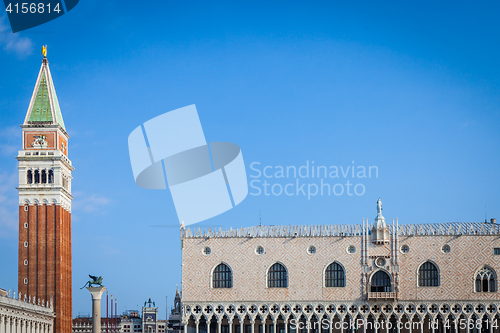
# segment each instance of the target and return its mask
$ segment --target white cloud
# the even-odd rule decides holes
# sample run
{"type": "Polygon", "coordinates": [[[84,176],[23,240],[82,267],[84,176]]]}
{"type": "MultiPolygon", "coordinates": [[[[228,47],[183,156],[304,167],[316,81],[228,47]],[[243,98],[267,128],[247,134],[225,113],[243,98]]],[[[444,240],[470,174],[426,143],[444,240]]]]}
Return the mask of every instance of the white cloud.
{"type": "Polygon", "coordinates": [[[16,172],[9,173],[0,171],[0,238],[9,238],[17,235],[18,221],[18,209],[19,205],[18,200],[18,194],[16,188],[18,184],[18,173],[16,172]]]}
{"type": "Polygon", "coordinates": [[[110,198],[93,195],[87,195],[83,192],[77,192],[73,194],[74,198],[72,204],[72,208],[75,210],[80,210],[89,213],[101,212],[101,213],[105,212],[103,208],[113,202],[110,198]]]}
{"type": "Polygon", "coordinates": [[[13,126],[0,129],[0,154],[6,156],[13,156],[17,155],[18,150],[22,149],[21,136],[20,138],[21,129],[17,126],[13,126]]]}
{"type": "Polygon", "coordinates": [[[12,33],[11,29],[8,23],[8,19],[6,15],[3,15],[3,17],[0,17],[0,45],[5,51],[11,53],[15,53],[20,59],[25,58],[33,53],[33,43],[30,38],[20,36],[19,33],[12,33]]]}
{"type": "Polygon", "coordinates": [[[11,127],[6,127],[0,130],[0,137],[5,138],[18,137],[21,132],[21,128],[18,126],[9,126],[11,127]]]}

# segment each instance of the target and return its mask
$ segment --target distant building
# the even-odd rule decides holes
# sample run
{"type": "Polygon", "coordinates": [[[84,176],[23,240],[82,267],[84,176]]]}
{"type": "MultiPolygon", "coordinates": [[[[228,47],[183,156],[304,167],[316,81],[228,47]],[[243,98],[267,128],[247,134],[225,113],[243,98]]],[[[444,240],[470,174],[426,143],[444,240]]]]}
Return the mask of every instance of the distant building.
{"type": "MultiPolygon", "coordinates": [[[[140,333],[144,332],[155,333],[165,333],[167,329],[167,321],[165,320],[158,319],[158,309],[153,301],[150,299],[144,303],[144,307],[142,309],[142,319],[137,310],[130,310],[126,311],[121,315],[117,317],[101,317],[101,333],[140,333]]],[[[80,316],[73,319],[73,333],[92,333],[92,319],[88,316],[80,316]]]]}
{"type": "Polygon", "coordinates": [[[32,298],[23,294],[18,295],[18,300],[14,295],[13,299],[5,290],[0,289],[0,333],[7,333],[31,332],[36,333],[54,333],[54,323],[55,315],[53,306],[51,302],[45,302],[39,299],[32,298]]]}
{"type": "Polygon", "coordinates": [[[149,300],[144,303],[144,307],[142,309],[142,332],[147,333],[164,333],[167,327],[166,320],[158,320],[158,308],[153,301],[149,297],[149,300]]]}
{"type": "MultiPolygon", "coordinates": [[[[121,318],[115,318],[117,317],[112,318],[102,317],[101,320],[101,333],[116,333],[123,332],[121,329],[121,318]]],[[[85,316],[80,316],[73,319],[73,333],[92,333],[92,321],[91,317],[85,316]]]]}
{"type": "Polygon", "coordinates": [[[137,333],[142,332],[142,320],[137,310],[130,310],[125,312],[125,313],[121,315],[121,323],[120,332],[129,333],[137,333]]]}
{"type": "Polygon", "coordinates": [[[171,312],[168,318],[167,329],[168,333],[179,333],[183,332],[182,315],[182,307],[181,296],[177,287],[176,294],[174,300],[174,306],[171,310],[171,312]]]}

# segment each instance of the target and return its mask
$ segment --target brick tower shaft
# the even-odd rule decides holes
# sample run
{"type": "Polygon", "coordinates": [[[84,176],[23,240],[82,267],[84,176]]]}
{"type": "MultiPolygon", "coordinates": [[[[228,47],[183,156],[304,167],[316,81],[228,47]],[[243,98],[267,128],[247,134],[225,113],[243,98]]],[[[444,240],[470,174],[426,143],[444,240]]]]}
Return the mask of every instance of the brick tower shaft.
{"type": "Polygon", "coordinates": [[[19,162],[19,242],[18,291],[41,302],[53,302],[55,314],[55,333],[72,333],[72,273],[71,250],[71,173],[74,169],[68,157],[68,139],[52,79],[47,58],[44,56],[25,120],[22,126],[23,146],[16,158],[19,162]]]}

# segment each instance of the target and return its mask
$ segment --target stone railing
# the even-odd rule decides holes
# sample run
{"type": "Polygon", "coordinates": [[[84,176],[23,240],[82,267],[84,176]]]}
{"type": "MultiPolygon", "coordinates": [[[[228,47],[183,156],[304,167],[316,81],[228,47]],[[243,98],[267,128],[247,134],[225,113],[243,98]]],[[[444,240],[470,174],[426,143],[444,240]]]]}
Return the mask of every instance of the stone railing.
{"type": "Polygon", "coordinates": [[[395,292],[369,292],[368,295],[368,299],[396,299],[397,297],[397,293],[395,292]]]}
{"type": "Polygon", "coordinates": [[[16,298],[16,292],[13,292],[13,296],[11,298],[11,291],[6,291],[2,289],[0,289],[0,297],[4,297],[3,301],[4,300],[9,299],[13,300],[17,300],[21,302],[32,304],[40,307],[47,308],[53,310],[53,302],[51,298],[50,302],[43,299],[37,298],[34,296],[23,294],[19,292],[16,298]]]}

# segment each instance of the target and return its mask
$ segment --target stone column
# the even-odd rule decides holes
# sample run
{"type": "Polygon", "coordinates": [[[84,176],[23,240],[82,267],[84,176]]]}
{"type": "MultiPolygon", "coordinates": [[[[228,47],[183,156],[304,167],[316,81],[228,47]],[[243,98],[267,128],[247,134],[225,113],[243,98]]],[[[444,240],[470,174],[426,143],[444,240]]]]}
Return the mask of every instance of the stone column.
{"type": "Polygon", "coordinates": [[[103,286],[99,286],[101,287],[87,287],[86,289],[91,293],[92,301],[92,333],[101,333],[101,301],[102,293],[107,289],[103,286]]]}

